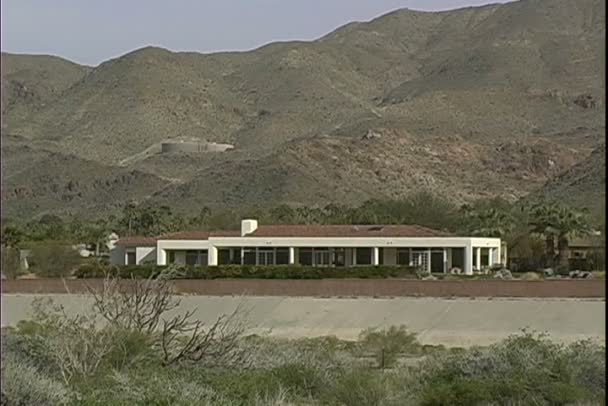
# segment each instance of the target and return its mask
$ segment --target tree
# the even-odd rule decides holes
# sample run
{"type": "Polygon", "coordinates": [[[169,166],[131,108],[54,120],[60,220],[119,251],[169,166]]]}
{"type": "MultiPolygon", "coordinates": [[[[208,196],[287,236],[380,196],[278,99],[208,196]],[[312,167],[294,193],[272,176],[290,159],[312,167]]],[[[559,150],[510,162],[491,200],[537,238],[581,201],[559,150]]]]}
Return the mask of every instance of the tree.
{"type": "Polygon", "coordinates": [[[23,231],[18,226],[12,225],[7,225],[2,229],[1,240],[1,264],[3,273],[9,278],[12,279],[16,278],[21,270],[20,255],[20,250],[19,248],[24,236],[23,231]]]}
{"type": "Polygon", "coordinates": [[[529,223],[532,232],[543,235],[545,239],[545,266],[555,266],[556,253],[555,247],[557,241],[558,263],[562,268],[567,268],[569,255],[569,240],[576,235],[585,235],[589,233],[591,229],[586,219],[586,213],[578,211],[566,206],[561,205],[555,202],[541,202],[533,204],[529,211],[529,223]]]}
{"type": "Polygon", "coordinates": [[[557,232],[555,228],[557,207],[556,203],[537,202],[527,209],[529,217],[528,223],[531,232],[544,237],[545,241],[545,252],[543,262],[546,267],[555,267],[555,243],[557,232]]]}
{"type": "Polygon", "coordinates": [[[557,231],[558,257],[559,266],[567,269],[569,256],[569,243],[570,239],[578,235],[588,235],[592,231],[586,219],[586,213],[580,212],[564,206],[559,208],[556,214],[554,227],[557,231]]]}
{"type": "Polygon", "coordinates": [[[468,205],[464,205],[461,210],[464,222],[463,228],[468,235],[475,236],[491,237],[504,239],[512,233],[515,227],[515,220],[510,213],[495,208],[479,209],[477,210],[468,205]]]}
{"type": "Polygon", "coordinates": [[[6,248],[19,248],[19,246],[23,240],[24,236],[24,232],[18,226],[14,225],[7,225],[2,229],[1,242],[2,246],[6,248]]]}

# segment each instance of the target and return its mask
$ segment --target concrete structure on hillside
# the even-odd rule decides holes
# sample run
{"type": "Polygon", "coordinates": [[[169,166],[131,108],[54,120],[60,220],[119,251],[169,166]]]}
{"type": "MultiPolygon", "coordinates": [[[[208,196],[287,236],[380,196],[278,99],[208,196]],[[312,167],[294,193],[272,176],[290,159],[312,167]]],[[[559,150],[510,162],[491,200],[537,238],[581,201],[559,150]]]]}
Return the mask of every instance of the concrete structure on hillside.
{"type": "Polygon", "coordinates": [[[130,237],[119,239],[111,255],[111,261],[115,264],[137,264],[154,263],[158,265],[179,264],[214,266],[228,264],[273,265],[304,265],[326,267],[368,265],[403,265],[418,266],[430,272],[438,273],[447,272],[453,268],[459,268],[467,274],[497,264],[504,264],[504,249],[499,238],[458,237],[445,232],[414,225],[259,225],[257,220],[243,220],[240,231],[203,232],[199,231],[180,232],[157,237],[130,237]]]}
{"type": "Polygon", "coordinates": [[[161,153],[165,154],[168,153],[188,153],[186,154],[209,152],[222,152],[234,149],[234,145],[230,144],[221,144],[213,142],[201,141],[194,140],[194,141],[175,140],[171,141],[166,141],[161,143],[161,153]]]}

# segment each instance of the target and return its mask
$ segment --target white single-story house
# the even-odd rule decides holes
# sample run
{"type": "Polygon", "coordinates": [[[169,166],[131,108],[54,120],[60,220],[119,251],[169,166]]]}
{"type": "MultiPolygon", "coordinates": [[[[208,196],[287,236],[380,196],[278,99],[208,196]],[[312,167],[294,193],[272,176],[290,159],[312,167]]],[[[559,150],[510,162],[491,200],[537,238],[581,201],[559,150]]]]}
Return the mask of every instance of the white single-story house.
{"type": "Polygon", "coordinates": [[[257,220],[242,220],[240,231],[184,231],[156,237],[128,237],[119,239],[111,253],[111,263],[120,265],[153,263],[159,265],[177,264],[200,265],[247,264],[254,265],[273,265],[286,264],[317,266],[396,265],[415,265],[432,272],[447,272],[453,268],[458,268],[471,275],[475,269],[505,263],[504,249],[499,238],[458,237],[449,233],[415,225],[259,225],[257,220]]]}

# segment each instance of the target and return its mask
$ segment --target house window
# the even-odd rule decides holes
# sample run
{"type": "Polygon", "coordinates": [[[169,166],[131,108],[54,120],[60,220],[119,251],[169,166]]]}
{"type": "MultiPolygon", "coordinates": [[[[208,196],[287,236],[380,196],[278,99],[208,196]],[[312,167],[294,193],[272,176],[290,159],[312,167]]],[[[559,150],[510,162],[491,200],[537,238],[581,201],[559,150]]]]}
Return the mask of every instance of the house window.
{"type": "Polygon", "coordinates": [[[368,265],[372,264],[372,248],[356,248],[356,263],[359,265],[368,265]]]}
{"type": "Polygon", "coordinates": [[[337,266],[345,266],[346,260],[346,256],[345,249],[343,248],[336,248],[334,252],[334,265],[337,266]]]}
{"type": "Polygon", "coordinates": [[[325,248],[315,248],[314,251],[314,265],[319,266],[330,266],[331,264],[331,253],[329,249],[325,248]]]}
{"type": "Polygon", "coordinates": [[[408,248],[398,248],[397,251],[397,256],[396,261],[397,259],[397,265],[410,265],[410,249],[408,248]]]}
{"type": "Polygon", "coordinates": [[[127,258],[126,264],[129,265],[135,265],[136,263],[136,255],[135,251],[130,251],[126,253],[127,258]]]}
{"type": "Polygon", "coordinates": [[[302,265],[309,265],[307,266],[313,265],[313,250],[310,248],[303,248],[299,250],[299,263],[302,265]]]}
{"type": "Polygon", "coordinates": [[[277,248],[276,250],[276,254],[275,258],[277,266],[278,265],[282,265],[289,264],[289,248],[277,248]]]}
{"type": "Polygon", "coordinates": [[[258,264],[261,265],[274,265],[275,254],[274,249],[260,249],[258,252],[258,264]]]}
{"type": "Polygon", "coordinates": [[[232,249],[219,249],[218,252],[218,264],[221,265],[230,264],[231,250],[232,249]]]}
{"type": "Polygon", "coordinates": [[[206,250],[187,250],[186,253],[186,264],[192,266],[207,265],[208,261],[208,256],[206,250]]]}
{"type": "Polygon", "coordinates": [[[255,265],[256,263],[256,253],[255,249],[244,249],[243,252],[243,264],[248,265],[255,265]]]}
{"type": "Polygon", "coordinates": [[[167,263],[169,264],[173,264],[176,262],[176,258],[175,251],[167,251],[167,263]]]}

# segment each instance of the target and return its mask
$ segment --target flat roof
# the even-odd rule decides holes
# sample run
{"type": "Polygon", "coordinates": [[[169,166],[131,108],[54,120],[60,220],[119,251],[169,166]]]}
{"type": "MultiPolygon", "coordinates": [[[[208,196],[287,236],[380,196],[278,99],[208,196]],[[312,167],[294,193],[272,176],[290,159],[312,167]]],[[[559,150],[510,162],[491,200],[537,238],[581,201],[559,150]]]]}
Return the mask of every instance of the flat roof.
{"type": "Polygon", "coordinates": [[[454,235],[444,231],[436,230],[416,225],[260,225],[256,230],[246,236],[255,237],[345,237],[349,238],[382,237],[449,237],[454,235]]]}

